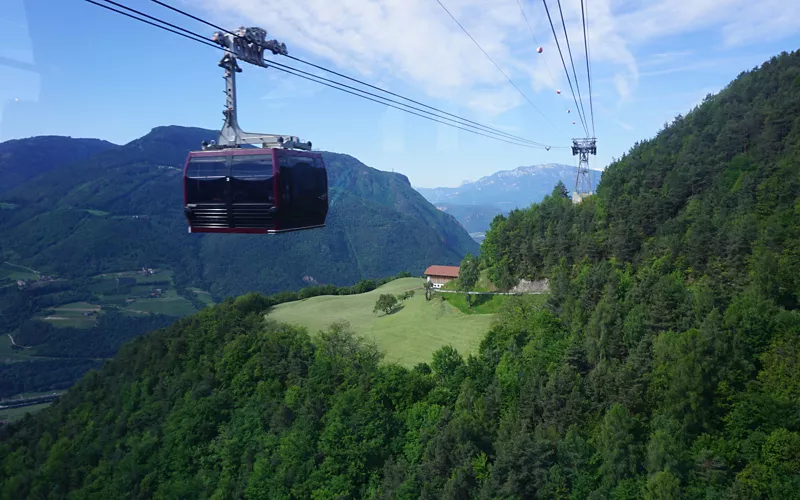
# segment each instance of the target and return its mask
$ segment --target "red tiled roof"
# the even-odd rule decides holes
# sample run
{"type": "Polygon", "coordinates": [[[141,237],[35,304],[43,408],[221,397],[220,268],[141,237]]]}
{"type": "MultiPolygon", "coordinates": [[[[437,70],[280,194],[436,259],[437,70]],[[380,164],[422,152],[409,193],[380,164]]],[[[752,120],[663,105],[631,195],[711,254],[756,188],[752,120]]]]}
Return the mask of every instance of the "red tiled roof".
{"type": "Polygon", "coordinates": [[[432,265],[425,270],[424,275],[429,276],[438,276],[445,277],[458,278],[459,274],[459,267],[453,266],[432,265]]]}

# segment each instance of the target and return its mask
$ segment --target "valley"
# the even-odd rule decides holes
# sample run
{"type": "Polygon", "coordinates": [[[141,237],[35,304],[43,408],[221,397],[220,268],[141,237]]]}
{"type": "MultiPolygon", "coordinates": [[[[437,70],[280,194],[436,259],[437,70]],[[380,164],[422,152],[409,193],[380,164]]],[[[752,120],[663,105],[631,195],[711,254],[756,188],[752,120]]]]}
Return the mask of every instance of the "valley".
{"type": "MultiPolygon", "coordinates": [[[[323,152],[330,179],[330,210],[325,228],[305,234],[287,234],[279,239],[244,234],[233,238],[218,235],[187,234],[182,206],[181,170],[188,151],[217,134],[211,130],[172,126],[157,127],[143,137],[64,166],[45,171],[35,178],[0,194],[0,201],[15,207],[1,212],[0,229],[6,237],[0,240],[0,259],[66,278],[87,278],[109,272],[150,266],[174,271],[177,285],[203,289],[219,299],[253,291],[269,293],[302,288],[313,281],[341,286],[407,271],[420,274],[432,261],[455,265],[466,252],[477,252],[478,246],[452,216],[437,210],[412,188],[404,175],[374,170],[348,155],[323,152]]],[[[14,141],[12,154],[24,158],[25,147],[47,147],[54,138],[14,141]]],[[[30,167],[23,162],[13,164],[14,170],[27,171],[30,167]]]]}
{"type": "Polygon", "coordinates": [[[367,279],[379,279],[405,271],[420,273],[432,261],[456,264],[467,251],[476,251],[478,246],[452,217],[435,209],[399,174],[377,171],[346,155],[324,152],[330,178],[330,210],[326,228],[301,234],[287,234],[278,239],[249,234],[232,239],[217,235],[187,235],[182,207],[181,171],[187,152],[215,134],[212,130],[172,126],[154,128],[150,133],[123,146],[89,139],[47,136],[0,143],[0,170],[14,182],[1,191],[0,241],[0,350],[7,359],[19,362],[0,366],[0,398],[20,392],[67,388],[88,369],[98,367],[130,339],[229,298],[253,291],[270,294],[317,284],[345,286],[367,279]],[[75,154],[53,155],[58,148],[73,149],[75,154]]]}
{"type": "Polygon", "coordinates": [[[124,342],[151,329],[167,325],[176,319],[194,313],[213,302],[205,291],[176,288],[171,270],[143,269],[78,278],[67,279],[42,274],[36,270],[6,262],[0,265],[0,290],[3,334],[0,343],[0,399],[23,393],[67,388],[88,369],[101,366],[103,360],[110,358],[124,342]]]}

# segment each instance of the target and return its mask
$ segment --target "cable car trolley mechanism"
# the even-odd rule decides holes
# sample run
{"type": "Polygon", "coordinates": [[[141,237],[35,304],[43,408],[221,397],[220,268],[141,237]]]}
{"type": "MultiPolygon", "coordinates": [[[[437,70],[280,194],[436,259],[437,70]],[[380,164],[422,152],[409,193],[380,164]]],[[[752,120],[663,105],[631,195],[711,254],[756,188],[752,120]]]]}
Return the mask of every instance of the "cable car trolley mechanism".
{"type": "Polygon", "coordinates": [[[226,94],[226,106],[223,112],[225,120],[217,142],[203,143],[202,150],[189,152],[184,169],[184,207],[190,233],[227,233],[272,234],[324,227],[328,209],[328,181],[326,168],[321,153],[311,151],[311,142],[301,142],[298,137],[269,134],[248,133],[241,130],[237,119],[235,74],[242,71],[236,59],[267,68],[263,51],[286,55],[286,45],[273,40],[265,41],[266,31],[260,28],[241,28],[232,33],[215,32],[211,40],[227,49],[218,66],[225,68],[226,94]],[[261,148],[241,146],[253,146],[261,144],[261,148]]]}

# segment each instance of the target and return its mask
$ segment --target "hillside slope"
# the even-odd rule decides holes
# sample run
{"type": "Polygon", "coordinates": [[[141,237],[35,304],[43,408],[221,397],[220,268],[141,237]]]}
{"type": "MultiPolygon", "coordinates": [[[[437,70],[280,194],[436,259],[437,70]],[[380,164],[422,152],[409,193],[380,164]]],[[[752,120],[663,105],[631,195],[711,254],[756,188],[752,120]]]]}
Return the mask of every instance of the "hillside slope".
{"type": "Polygon", "coordinates": [[[85,160],[90,157],[108,150],[119,147],[109,142],[96,139],[77,139],[69,137],[55,136],[40,136],[25,139],[11,140],[0,143],[0,175],[4,181],[0,185],[0,194],[11,190],[28,180],[46,172],[85,160]]]}
{"type": "MultiPolygon", "coordinates": [[[[595,491],[620,498],[796,498],[800,481],[800,373],[796,359],[800,351],[800,76],[800,51],[778,56],[753,71],[743,73],[718,95],[708,95],[701,105],[662,130],[655,138],[636,144],[628,154],[607,169],[596,195],[576,205],[554,193],[540,204],[496,222],[483,247],[492,276],[551,277],[551,306],[571,329],[573,349],[545,374],[518,382],[521,391],[536,378],[561,389],[567,421],[557,422],[545,414],[535,419],[535,429],[544,433],[547,425],[574,422],[576,427],[557,438],[559,452],[580,436],[591,441],[603,463],[582,469],[598,476],[595,491]]],[[[563,478],[573,491],[586,491],[585,477],[563,478]]],[[[528,366],[524,356],[504,355],[506,366],[528,366]]],[[[511,485],[514,468],[505,470],[496,485],[511,485]]],[[[547,390],[533,389],[534,398],[547,397],[547,390]]]]}
{"type": "Polygon", "coordinates": [[[597,195],[576,206],[557,192],[529,210],[513,211],[506,221],[499,220],[487,236],[487,263],[493,272],[550,277],[551,299],[546,309],[512,296],[475,356],[464,361],[451,349],[439,349],[428,364],[409,369],[381,364],[375,349],[353,338],[341,325],[311,340],[304,331],[263,320],[264,299],[253,295],[230,301],[130,343],[113,361],[84,379],[49,410],[2,431],[0,439],[0,495],[4,498],[246,498],[434,498],[793,499],[800,490],[800,285],[800,118],[800,52],[781,55],[750,72],[608,168],[597,195]]]}
{"type": "Polygon", "coordinates": [[[433,352],[445,345],[451,345],[464,355],[476,354],[480,341],[488,330],[493,319],[492,315],[466,315],[438,297],[432,301],[426,301],[423,286],[424,281],[419,278],[407,278],[394,281],[368,293],[344,296],[323,296],[277,305],[269,311],[268,318],[278,321],[305,327],[311,332],[323,331],[339,320],[348,322],[354,333],[373,341],[386,355],[384,359],[410,368],[419,363],[428,361],[433,352]],[[388,316],[374,313],[373,308],[379,296],[387,293],[398,295],[409,290],[415,290],[414,296],[402,302],[402,308],[388,316]]]}
{"type": "Polygon", "coordinates": [[[197,148],[201,141],[216,137],[212,131],[179,127],[159,127],[140,139],[64,169],[54,169],[5,194],[2,201],[17,207],[3,212],[0,229],[7,236],[0,243],[4,260],[71,277],[150,266],[173,268],[182,285],[194,284],[219,296],[237,295],[252,290],[267,292],[300,288],[310,279],[344,286],[362,279],[393,275],[400,271],[422,272],[431,263],[454,264],[468,251],[476,252],[477,246],[453,218],[436,210],[411,188],[405,176],[373,170],[347,155],[324,153],[329,168],[332,203],[327,228],[273,237],[238,235],[188,235],[182,210],[181,168],[188,150],[197,148]]]}

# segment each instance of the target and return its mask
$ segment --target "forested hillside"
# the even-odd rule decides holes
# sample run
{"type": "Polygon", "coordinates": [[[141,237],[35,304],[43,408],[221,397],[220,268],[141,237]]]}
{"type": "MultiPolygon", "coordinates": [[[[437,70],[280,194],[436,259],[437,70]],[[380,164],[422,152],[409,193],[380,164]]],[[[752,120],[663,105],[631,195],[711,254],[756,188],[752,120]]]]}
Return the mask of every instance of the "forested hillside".
{"type": "Polygon", "coordinates": [[[0,186],[0,193],[6,192],[31,179],[43,173],[85,160],[90,157],[116,147],[113,143],[97,139],[75,139],[70,137],[52,136],[42,136],[25,139],[11,140],[0,143],[0,175],[2,179],[0,186]]]}
{"type": "MultiPolygon", "coordinates": [[[[5,260],[69,278],[84,277],[104,272],[156,267],[174,269],[176,282],[183,286],[194,285],[222,297],[257,291],[270,293],[289,289],[296,290],[312,282],[348,286],[362,279],[374,279],[406,271],[420,274],[431,263],[454,264],[467,252],[479,248],[452,216],[439,212],[414,190],[405,176],[371,169],[349,155],[323,152],[328,167],[331,205],[326,228],[272,237],[260,235],[211,235],[187,234],[183,211],[181,170],[188,151],[199,148],[201,141],[216,138],[216,132],[196,128],[158,127],[140,139],[62,168],[54,168],[2,195],[0,200],[7,209],[0,212],[0,257],[5,260]]],[[[25,164],[15,164],[16,170],[27,170],[25,164]]]]}
{"type": "Polygon", "coordinates": [[[51,408],[3,431],[0,447],[2,498],[200,498],[548,498],[635,499],[800,498],[800,164],[800,52],[778,56],[756,70],[742,74],[730,86],[631,151],[607,170],[596,195],[574,206],[558,187],[541,204],[495,219],[481,257],[498,283],[513,277],[550,277],[552,293],[547,307],[540,308],[524,298],[510,297],[475,357],[464,360],[450,348],[439,349],[430,362],[410,370],[382,363],[374,348],[353,338],[343,324],[317,336],[269,321],[269,300],[252,294],[203,311],[168,328],[134,340],[98,372],[90,373],[51,408]]]}

